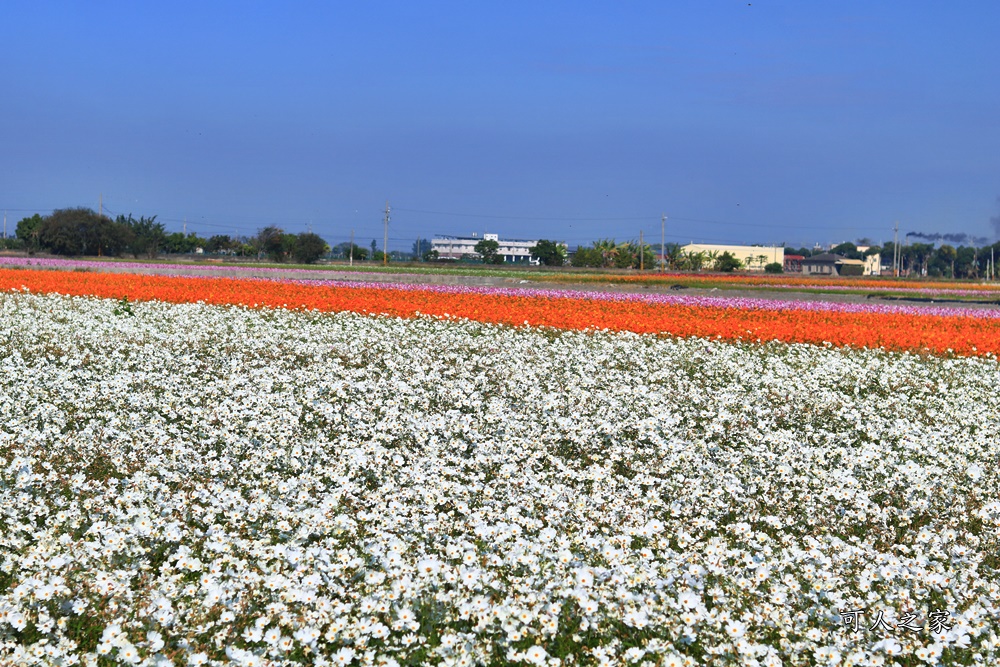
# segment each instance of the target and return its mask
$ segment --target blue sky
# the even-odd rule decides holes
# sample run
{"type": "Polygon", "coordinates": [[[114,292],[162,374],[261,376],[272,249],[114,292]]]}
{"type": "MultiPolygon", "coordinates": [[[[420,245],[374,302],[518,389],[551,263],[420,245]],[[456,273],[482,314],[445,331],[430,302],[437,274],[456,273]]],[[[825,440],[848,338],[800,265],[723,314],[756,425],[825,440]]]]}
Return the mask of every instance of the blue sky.
{"type": "Polygon", "coordinates": [[[391,203],[390,248],[409,248],[416,236],[496,232],[505,237],[561,239],[573,245],[601,238],[660,240],[660,214],[667,214],[667,241],[814,244],[858,239],[890,240],[896,219],[901,230],[997,237],[991,218],[1000,216],[1000,2],[905,2],[372,2],[6,2],[0,5],[0,206],[8,211],[8,226],[28,213],[82,205],[114,212],[157,216],[172,229],[245,235],[272,223],[295,233],[311,228],[332,243],[346,240],[353,228],[360,243],[382,237],[382,207],[391,203]]]}

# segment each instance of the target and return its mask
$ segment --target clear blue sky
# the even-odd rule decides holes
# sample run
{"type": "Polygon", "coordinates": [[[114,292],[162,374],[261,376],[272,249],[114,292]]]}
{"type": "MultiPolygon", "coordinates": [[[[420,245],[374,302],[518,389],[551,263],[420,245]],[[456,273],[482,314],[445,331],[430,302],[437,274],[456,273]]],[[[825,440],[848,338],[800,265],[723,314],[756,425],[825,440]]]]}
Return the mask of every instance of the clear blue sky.
{"type": "Polygon", "coordinates": [[[660,239],[660,215],[666,212],[668,240],[811,244],[870,238],[891,241],[893,221],[904,231],[959,232],[996,238],[992,218],[1000,215],[1000,3],[990,0],[957,2],[793,1],[563,2],[48,2],[6,0],[0,6],[0,207],[8,210],[8,226],[27,213],[81,205],[97,208],[100,195],[110,212],[155,215],[177,230],[186,217],[189,232],[249,234],[272,223],[294,232],[311,228],[332,243],[345,240],[353,227],[360,243],[382,238],[381,209],[390,200],[390,248],[409,248],[416,236],[494,232],[506,237],[562,239],[573,245],[604,237],[660,239]]]}

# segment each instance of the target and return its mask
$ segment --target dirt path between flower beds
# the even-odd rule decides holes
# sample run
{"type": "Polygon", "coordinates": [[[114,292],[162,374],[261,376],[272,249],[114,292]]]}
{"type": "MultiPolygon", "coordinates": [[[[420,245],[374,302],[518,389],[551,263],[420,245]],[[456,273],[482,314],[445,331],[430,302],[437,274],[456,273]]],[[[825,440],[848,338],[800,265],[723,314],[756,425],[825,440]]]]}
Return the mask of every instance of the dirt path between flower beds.
{"type": "Polygon", "coordinates": [[[813,292],[801,292],[792,290],[741,289],[728,287],[671,289],[669,285],[643,285],[592,282],[582,283],[553,282],[504,277],[436,274],[384,273],[376,272],[267,268],[199,265],[188,267],[147,265],[125,267],[109,263],[99,267],[89,266],[83,269],[70,266],[35,266],[29,267],[68,271],[78,270],[152,275],[205,276],[238,278],[242,277],[287,280],[313,280],[353,282],[475,286],[512,288],[536,288],[613,293],[650,293],[791,301],[818,301],[863,304],[894,304],[912,307],[946,307],[979,310],[1000,310],[1000,305],[959,301],[942,294],[941,300],[918,300],[869,298],[865,295],[813,292]]]}

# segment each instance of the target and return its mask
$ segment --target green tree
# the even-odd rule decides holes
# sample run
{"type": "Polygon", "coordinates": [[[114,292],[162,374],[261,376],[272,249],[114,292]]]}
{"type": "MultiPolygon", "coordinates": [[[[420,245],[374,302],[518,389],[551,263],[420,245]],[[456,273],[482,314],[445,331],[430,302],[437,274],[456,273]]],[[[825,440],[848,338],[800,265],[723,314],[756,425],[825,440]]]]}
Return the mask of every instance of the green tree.
{"type": "Polygon", "coordinates": [[[284,261],[293,256],[294,249],[297,243],[298,235],[286,233],[281,236],[281,259],[278,261],[284,261]]]}
{"type": "Polygon", "coordinates": [[[640,245],[634,242],[627,243],[627,249],[632,258],[632,264],[631,268],[648,270],[655,268],[656,258],[651,246],[647,244],[640,245]]]}
{"type": "MultiPolygon", "coordinates": [[[[709,263],[710,263],[710,259],[707,251],[688,251],[683,254],[684,266],[682,267],[695,271],[700,271],[709,263]]],[[[714,258],[711,262],[714,264],[714,258]]]]}
{"type": "Polygon", "coordinates": [[[947,267],[947,271],[943,272],[949,277],[955,277],[955,265],[957,258],[957,252],[956,248],[948,244],[944,244],[939,247],[935,253],[934,260],[947,267]]]}
{"type": "Polygon", "coordinates": [[[185,235],[179,231],[166,236],[162,245],[166,253],[181,254],[186,254],[193,253],[199,247],[204,248],[207,242],[192,232],[185,235]]]}
{"type": "Polygon", "coordinates": [[[600,250],[596,248],[579,247],[572,257],[571,265],[575,267],[582,267],[599,268],[603,266],[603,258],[600,250]]]}
{"type": "Polygon", "coordinates": [[[908,251],[907,255],[911,260],[911,264],[912,270],[918,271],[921,275],[926,275],[929,261],[934,253],[934,245],[931,243],[915,243],[905,247],[908,251]]]}
{"type": "Polygon", "coordinates": [[[363,260],[368,257],[368,250],[355,244],[348,242],[343,242],[334,247],[334,253],[345,259],[363,260]]]}
{"type": "Polygon", "coordinates": [[[109,217],[99,216],[90,230],[91,235],[89,252],[93,252],[93,248],[96,247],[98,256],[119,256],[129,248],[134,241],[134,233],[128,225],[113,221],[109,217]]]}
{"type": "Polygon", "coordinates": [[[833,247],[830,251],[834,254],[841,255],[847,258],[860,260],[863,259],[862,253],[858,251],[857,247],[854,243],[846,242],[833,247]]]}
{"type": "Polygon", "coordinates": [[[129,228],[132,233],[132,238],[128,248],[129,252],[137,258],[141,255],[146,255],[151,259],[156,257],[166,239],[164,224],[155,222],[156,216],[148,218],[142,216],[136,221],[131,213],[127,216],[118,215],[116,222],[129,228]]]}
{"type": "Polygon", "coordinates": [[[484,264],[503,264],[503,258],[499,253],[499,244],[496,240],[488,239],[482,239],[474,246],[474,250],[479,256],[484,264]]]}
{"type": "Polygon", "coordinates": [[[631,268],[635,265],[637,265],[635,251],[630,242],[618,244],[615,252],[612,266],[615,268],[624,269],[631,268]]]}
{"type": "Polygon", "coordinates": [[[274,262],[280,262],[284,260],[285,247],[284,244],[284,232],[281,228],[274,226],[269,226],[258,230],[254,245],[255,245],[259,259],[266,255],[268,259],[274,262]]]}
{"type": "Polygon", "coordinates": [[[40,232],[44,221],[43,217],[38,214],[34,214],[19,221],[16,227],[15,236],[22,241],[31,254],[40,248],[40,232]]]}
{"type": "Polygon", "coordinates": [[[715,271],[724,272],[731,272],[742,268],[742,264],[740,260],[727,251],[724,252],[716,258],[713,267],[715,271]]]}
{"type": "Polygon", "coordinates": [[[241,245],[238,240],[228,235],[214,235],[207,239],[204,248],[207,253],[233,253],[238,251],[241,245]]]}
{"type": "Polygon", "coordinates": [[[601,239],[593,243],[594,249],[600,253],[602,258],[601,267],[610,267],[615,266],[618,253],[619,253],[619,246],[614,239],[601,239]]]}
{"type": "Polygon", "coordinates": [[[538,241],[536,245],[530,249],[531,255],[539,259],[541,263],[547,266],[562,266],[565,262],[566,256],[566,252],[563,245],[554,241],[542,239],[538,241]]]}
{"type": "Polygon", "coordinates": [[[325,241],[316,234],[309,232],[297,235],[292,252],[293,257],[296,262],[306,264],[314,263],[328,251],[328,247],[325,241]]]}
{"type": "Polygon", "coordinates": [[[38,233],[39,247],[46,249],[55,254],[68,255],[96,254],[101,255],[118,255],[128,247],[132,240],[132,233],[127,225],[116,223],[105,216],[100,216],[90,208],[55,209],[52,214],[44,218],[38,233]]]}
{"type": "Polygon", "coordinates": [[[665,269],[679,269],[683,252],[680,245],[676,243],[667,243],[665,250],[665,269]]]}
{"type": "Polygon", "coordinates": [[[982,248],[982,273],[983,277],[987,277],[995,280],[997,272],[995,266],[991,266],[991,262],[995,264],[996,260],[1000,260],[1000,241],[990,246],[986,246],[982,248]]]}
{"type": "Polygon", "coordinates": [[[189,239],[181,232],[174,232],[166,236],[163,246],[167,253],[174,254],[185,254],[193,251],[193,247],[189,239]]]}
{"type": "Polygon", "coordinates": [[[783,267],[781,263],[777,262],[773,262],[765,265],[764,268],[765,272],[771,274],[778,274],[783,273],[783,267]]]}
{"type": "Polygon", "coordinates": [[[961,246],[956,251],[956,257],[954,267],[956,277],[965,278],[972,278],[977,276],[976,250],[972,247],[961,246]]]}
{"type": "Polygon", "coordinates": [[[55,254],[64,255],[83,255],[85,248],[84,242],[85,236],[81,224],[65,215],[47,217],[39,231],[39,247],[55,254]]]}
{"type": "Polygon", "coordinates": [[[426,254],[430,252],[432,248],[432,242],[426,239],[419,238],[413,243],[412,250],[413,258],[418,259],[423,258],[426,254]]]}

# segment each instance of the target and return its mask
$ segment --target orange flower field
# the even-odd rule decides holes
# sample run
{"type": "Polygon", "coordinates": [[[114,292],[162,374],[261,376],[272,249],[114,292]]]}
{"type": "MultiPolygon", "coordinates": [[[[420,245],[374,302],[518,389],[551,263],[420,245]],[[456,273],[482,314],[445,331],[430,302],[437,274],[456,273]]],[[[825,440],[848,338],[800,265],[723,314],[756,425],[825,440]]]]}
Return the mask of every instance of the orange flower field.
{"type": "Polygon", "coordinates": [[[229,278],[196,278],[126,274],[23,270],[0,270],[0,289],[136,300],[157,300],[176,303],[203,302],[208,304],[284,308],[305,308],[328,312],[347,311],[409,317],[424,315],[455,317],[500,324],[542,326],[564,329],[600,329],[717,338],[728,340],[777,341],[971,355],[1000,354],[1000,318],[965,315],[944,315],[885,310],[855,312],[795,307],[728,307],[575,297],[552,297],[503,293],[459,292],[362,286],[338,286],[229,278]]]}

